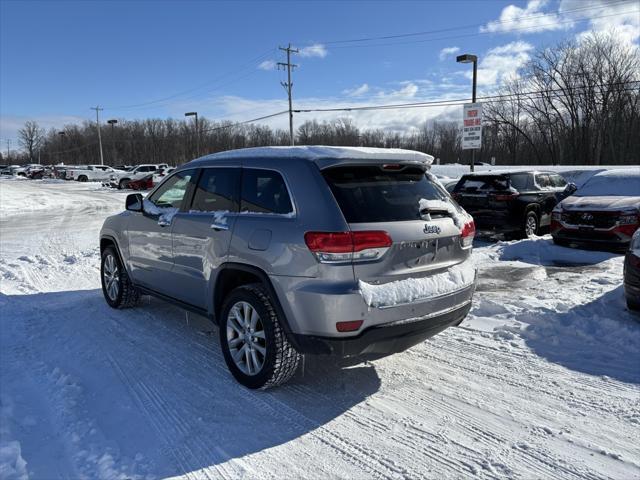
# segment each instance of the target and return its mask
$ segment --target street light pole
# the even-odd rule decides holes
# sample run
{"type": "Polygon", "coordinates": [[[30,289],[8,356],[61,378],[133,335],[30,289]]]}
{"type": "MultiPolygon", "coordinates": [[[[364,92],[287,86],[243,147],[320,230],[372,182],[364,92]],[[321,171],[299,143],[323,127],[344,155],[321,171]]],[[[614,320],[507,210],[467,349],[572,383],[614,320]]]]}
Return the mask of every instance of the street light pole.
{"type": "MultiPolygon", "coordinates": [[[[476,103],[477,72],[477,56],[470,54],[465,54],[456,57],[457,63],[473,63],[472,89],[472,103],[476,103]]],[[[471,158],[470,171],[474,173],[475,155],[475,149],[471,149],[471,158]]]]}
{"type": "MultiPolygon", "coordinates": [[[[59,160],[63,160],[64,140],[66,133],[65,131],[59,131],[58,133],[60,137],[61,141],[61,149],[59,157],[59,160]]],[[[61,161],[62,165],[63,164],[65,163],[61,161]]]]}
{"type": "Polygon", "coordinates": [[[185,117],[191,116],[195,116],[195,120],[196,140],[196,157],[200,157],[199,138],[198,117],[198,113],[196,112],[186,112],[188,113],[184,113],[185,117]]]}
{"type": "Polygon", "coordinates": [[[118,119],[111,119],[106,122],[111,125],[111,131],[112,151],[113,165],[116,165],[117,161],[117,154],[115,145],[114,126],[114,125],[118,123],[118,119]]]}

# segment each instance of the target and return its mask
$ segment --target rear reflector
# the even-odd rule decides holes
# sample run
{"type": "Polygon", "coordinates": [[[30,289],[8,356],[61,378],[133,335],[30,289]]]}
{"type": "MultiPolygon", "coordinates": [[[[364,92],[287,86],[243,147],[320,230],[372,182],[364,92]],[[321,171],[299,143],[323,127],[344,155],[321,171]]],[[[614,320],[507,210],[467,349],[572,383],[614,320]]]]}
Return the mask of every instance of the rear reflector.
{"type": "Polygon", "coordinates": [[[338,332],[350,332],[355,331],[359,329],[363,323],[363,320],[354,320],[356,321],[351,321],[337,322],[336,324],[336,328],[338,332]]]}
{"type": "Polygon", "coordinates": [[[392,244],[392,240],[386,231],[355,231],[353,232],[306,232],[304,238],[307,246],[311,252],[313,252],[318,260],[324,263],[332,263],[356,261],[374,260],[382,256],[392,244]]]}

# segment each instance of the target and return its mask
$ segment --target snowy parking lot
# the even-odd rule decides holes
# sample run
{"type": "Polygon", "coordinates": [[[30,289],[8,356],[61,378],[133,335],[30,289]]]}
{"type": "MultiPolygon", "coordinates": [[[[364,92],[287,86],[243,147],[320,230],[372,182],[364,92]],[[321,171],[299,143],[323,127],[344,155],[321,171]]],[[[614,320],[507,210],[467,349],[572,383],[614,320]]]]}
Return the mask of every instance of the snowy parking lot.
{"type": "Polygon", "coordinates": [[[104,218],[123,209],[126,193],[105,189],[94,183],[1,179],[0,190],[0,478],[226,478],[562,478],[567,479],[640,478],[640,318],[626,310],[622,290],[622,255],[556,247],[548,236],[515,242],[476,241],[474,259],[479,268],[479,283],[471,314],[464,322],[403,353],[371,362],[357,364],[310,356],[291,383],[269,391],[249,391],[236,383],[226,369],[213,327],[206,321],[153,298],[136,308],[119,312],[108,307],[100,291],[98,233],[104,218]]]}

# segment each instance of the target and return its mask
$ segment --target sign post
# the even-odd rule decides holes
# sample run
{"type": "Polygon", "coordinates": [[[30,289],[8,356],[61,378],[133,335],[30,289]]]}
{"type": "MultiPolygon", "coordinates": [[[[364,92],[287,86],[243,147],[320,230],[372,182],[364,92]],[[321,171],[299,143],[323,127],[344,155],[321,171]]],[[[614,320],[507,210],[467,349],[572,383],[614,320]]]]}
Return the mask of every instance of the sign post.
{"type": "Polygon", "coordinates": [[[465,150],[472,149],[470,169],[474,172],[475,154],[475,150],[481,148],[482,136],[482,103],[471,103],[463,105],[463,122],[462,149],[465,150]]]}

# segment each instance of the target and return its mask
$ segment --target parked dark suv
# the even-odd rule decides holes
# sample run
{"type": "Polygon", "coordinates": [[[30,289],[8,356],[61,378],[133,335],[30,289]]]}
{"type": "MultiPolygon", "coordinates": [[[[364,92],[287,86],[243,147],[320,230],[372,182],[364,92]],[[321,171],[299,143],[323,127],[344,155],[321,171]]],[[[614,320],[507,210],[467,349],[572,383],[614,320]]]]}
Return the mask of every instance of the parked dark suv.
{"type": "Polygon", "coordinates": [[[624,271],[624,288],[627,306],[631,310],[640,311],[640,230],[637,230],[633,237],[628,250],[625,256],[624,271]]]}
{"type": "Polygon", "coordinates": [[[566,182],[564,178],[554,172],[534,171],[496,171],[464,175],[453,189],[452,195],[465,210],[473,216],[477,230],[503,233],[508,238],[523,238],[538,234],[541,227],[550,226],[552,212],[557,203],[575,191],[575,185],[566,182]]]}
{"type": "Polygon", "coordinates": [[[148,195],[130,194],[126,212],[107,218],[101,231],[102,283],[106,303],[115,308],[132,307],[142,293],[152,294],[213,319],[219,326],[220,342],[228,367],[238,381],[253,389],[281,384],[294,374],[301,353],[377,356],[402,351],[463,320],[470,309],[477,271],[470,257],[474,233],[473,220],[453,202],[428,169],[433,157],[413,151],[336,147],[273,147],[231,151],[208,156],[182,165],[148,195]]]}

